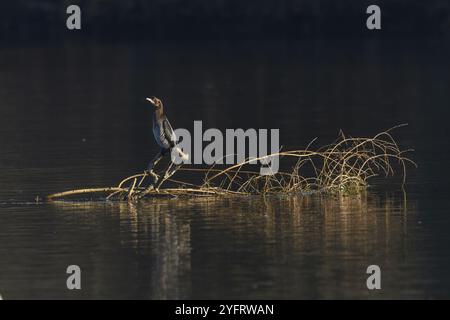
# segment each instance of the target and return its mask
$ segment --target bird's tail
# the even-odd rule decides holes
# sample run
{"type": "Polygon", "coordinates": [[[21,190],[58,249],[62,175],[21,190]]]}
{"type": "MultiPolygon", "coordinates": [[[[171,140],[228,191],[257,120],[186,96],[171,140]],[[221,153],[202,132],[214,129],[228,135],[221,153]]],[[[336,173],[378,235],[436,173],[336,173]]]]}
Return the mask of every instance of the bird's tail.
{"type": "Polygon", "coordinates": [[[188,161],[189,159],[189,155],[185,153],[177,146],[175,146],[175,149],[176,151],[179,155],[183,161],[188,161]]]}

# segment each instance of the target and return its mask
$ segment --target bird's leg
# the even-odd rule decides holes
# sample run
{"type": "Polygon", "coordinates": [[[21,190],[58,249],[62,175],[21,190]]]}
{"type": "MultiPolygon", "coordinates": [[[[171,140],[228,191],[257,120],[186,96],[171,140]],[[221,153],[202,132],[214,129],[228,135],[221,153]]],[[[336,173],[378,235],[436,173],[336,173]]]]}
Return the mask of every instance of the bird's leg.
{"type": "Polygon", "coordinates": [[[149,164],[147,170],[148,174],[152,176],[154,180],[152,185],[156,185],[157,181],[158,181],[159,177],[153,170],[154,166],[162,159],[165,153],[163,149],[161,151],[157,153],[157,154],[154,158],[149,164]]]}
{"type": "Polygon", "coordinates": [[[148,171],[152,171],[154,166],[162,159],[165,153],[165,150],[163,149],[161,150],[160,150],[149,164],[148,167],[148,171]]]}

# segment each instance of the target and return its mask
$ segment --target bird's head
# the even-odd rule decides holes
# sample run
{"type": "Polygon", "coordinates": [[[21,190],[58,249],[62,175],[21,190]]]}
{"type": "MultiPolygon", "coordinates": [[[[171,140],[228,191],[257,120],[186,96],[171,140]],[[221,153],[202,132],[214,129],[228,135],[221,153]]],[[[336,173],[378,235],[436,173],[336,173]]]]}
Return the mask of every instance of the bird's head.
{"type": "Polygon", "coordinates": [[[159,99],[155,97],[151,97],[153,98],[146,98],[146,100],[150,102],[155,108],[157,110],[162,109],[163,107],[162,101],[159,99]]]}

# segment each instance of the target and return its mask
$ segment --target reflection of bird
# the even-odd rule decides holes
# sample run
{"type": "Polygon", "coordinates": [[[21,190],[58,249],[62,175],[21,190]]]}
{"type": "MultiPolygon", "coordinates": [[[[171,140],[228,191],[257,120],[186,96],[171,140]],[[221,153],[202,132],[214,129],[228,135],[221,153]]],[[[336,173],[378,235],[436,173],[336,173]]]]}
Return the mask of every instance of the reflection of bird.
{"type": "Polygon", "coordinates": [[[176,136],[164,112],[164,108],[161,100],[155,97],[151,98],[146,98],[155,108],[153,115],[153,131],[154,137],[157,143],[161,147],[160,151],[150,163],[148,167],[149,173],[153,175],[156,179],[158,178],[154,172],[153,174],[153,168],[162,158],[167,152],[175,148],[179,155],[183,160],[188,160],[188,155],[184,154],[179,147],[176,146],[177,142],[176,136]]]}

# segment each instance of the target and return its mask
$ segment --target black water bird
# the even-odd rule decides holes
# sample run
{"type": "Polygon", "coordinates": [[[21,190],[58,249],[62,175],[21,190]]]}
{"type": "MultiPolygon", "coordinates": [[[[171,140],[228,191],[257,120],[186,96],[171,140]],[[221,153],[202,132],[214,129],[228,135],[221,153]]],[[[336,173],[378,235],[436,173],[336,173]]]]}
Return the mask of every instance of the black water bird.
{"type": "MultiPolygon", "coordinates": [[[[188,155],[183,153],[181,149],[176,146],[177,142],[177,139],[173,129],[164,112],[164,108],[163,104],[161,100],[155,97],[146,99],[154,106],[153,119],[153,134],[155,139],[157,143],[161,148],[159,152],[149,164],[147,170],[157,181],[158,177],[153,171],[154,166],[162,159],[167,152],[171,152],[174,147],[179,155],[183,160],[188,160],[188,155]]],[[[167,170],[165,176],[167,176],[168,174],[167,170]]]]}

